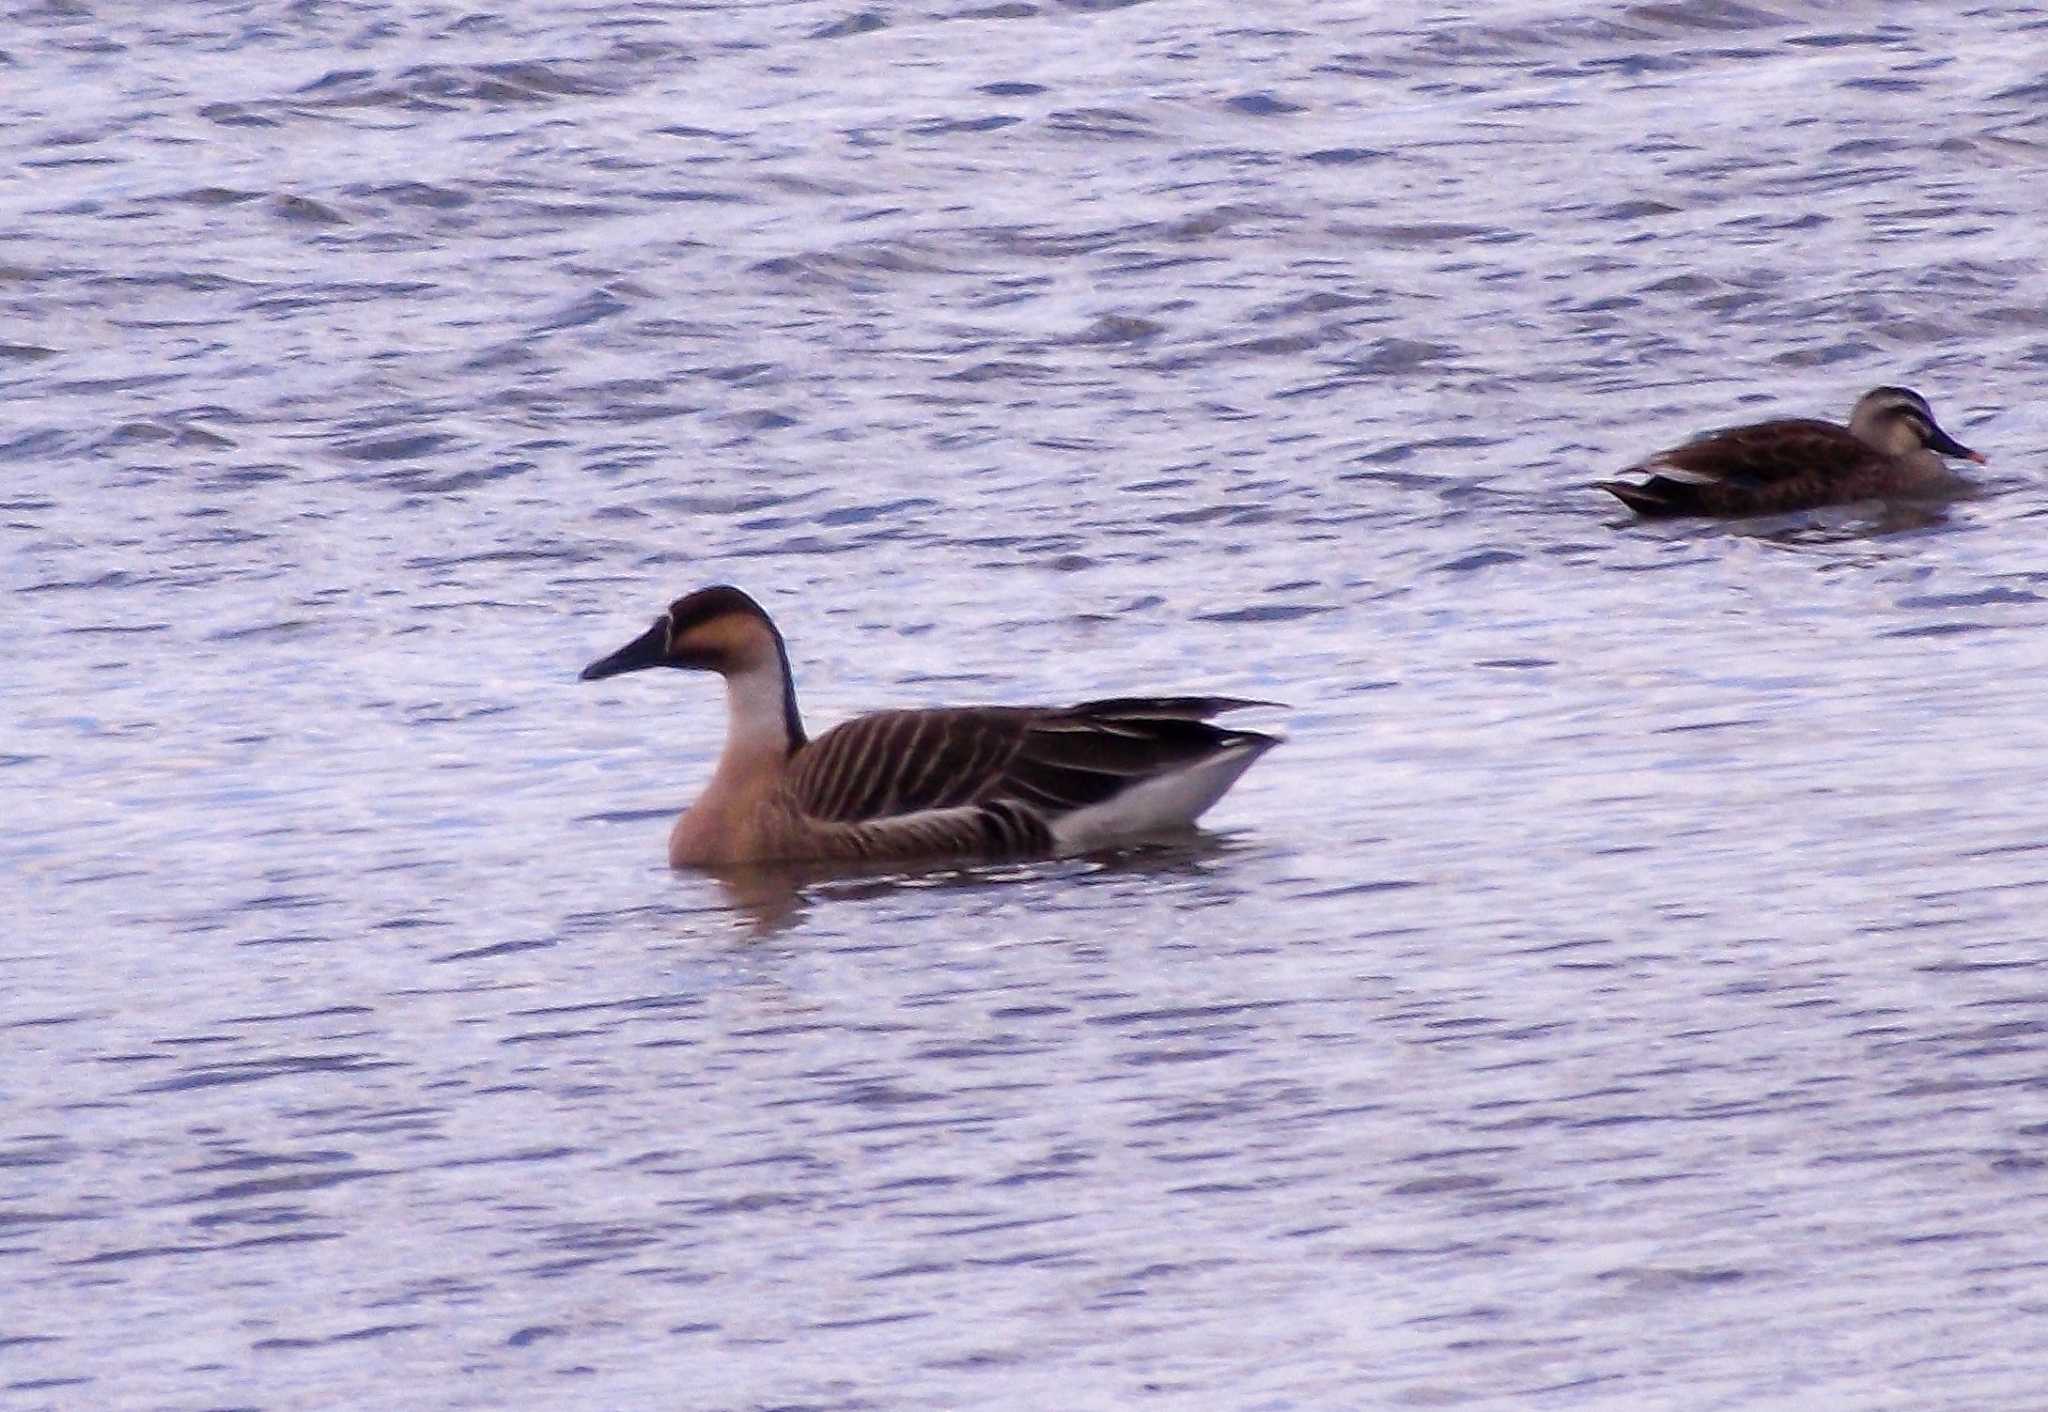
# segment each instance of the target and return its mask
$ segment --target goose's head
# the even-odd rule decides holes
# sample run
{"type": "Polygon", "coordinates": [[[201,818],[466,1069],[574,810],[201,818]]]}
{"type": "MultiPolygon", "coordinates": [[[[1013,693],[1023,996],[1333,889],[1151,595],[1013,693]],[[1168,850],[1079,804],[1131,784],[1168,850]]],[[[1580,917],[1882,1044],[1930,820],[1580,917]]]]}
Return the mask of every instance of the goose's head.
{"type": "Polygon", "coordinates": [[[792,751],[805,743],[785,646],[778,630],[760,605],[736,587],[716,586],[696,591],[675,601],[641,636],[583,668],[580,679],[589,681],[653,667],[669,667],[716,672],[726,679],[734,732],[745,739],[792,751]]]}
{"type": "Polygon", "coordinates": [[[1982,464],[1988,458],[1956,441],[1939,427],[1925,398],[1913,390],[1897,386],[1879,386],[1861,396],[1851,415],[1850,430],[1865,442],[1904,459],[1927,451],[1982,464]]]}
{"type": "Polygon", "coordinates": [[[762,670],[779,671],[784,660],[780,635],[763,609],[746,593],[726,585],[699,590],[675,601],[644,634],[583,669],[580,679],[589,681],[656,666],[713,671],[729,678],[762,670]]]}

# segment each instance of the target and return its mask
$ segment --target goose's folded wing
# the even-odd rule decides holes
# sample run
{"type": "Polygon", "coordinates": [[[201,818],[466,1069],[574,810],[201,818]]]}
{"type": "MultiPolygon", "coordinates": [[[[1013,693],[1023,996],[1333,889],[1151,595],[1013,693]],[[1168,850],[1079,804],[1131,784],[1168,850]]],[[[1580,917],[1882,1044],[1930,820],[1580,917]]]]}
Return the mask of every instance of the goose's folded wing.
{"type": "Polygon", "coordinates": [[[1233,746],[1254,745],[1261,749],[1274,743],[1274,737],[1209,725],[1206,719],[1225,711],[1270,703],[1211,697],[1115,698],[1036,714],[1029,722],[1019,747],[990,797],[1016,800],[1052,817],[1106,801],[1137,783],[1173,773],[1212,758],[1233,746]]]}
{"type": "Polygon", "coordinates": [[[1175,696],[1110,698],[1087,702],[1056,712],[1044,714],[1102,719],[1119,717],[1162,719],[1166,718],[1205,721],[1223,713],[1250,708],[1280,708],[1280,703],[1255,699],[1214,696],[1175,696]]]}
{"type": "Polygon", "coordinates": [[[792,803],[808,818],[829,822],[856,823],[969,805],[987,796],[1017,754],[1035,710],[1028,708],[968,708],[879,712],[844,722],[805,746],[791,761],[786,787],[792,803]]]}
{"type": "Polygon", "coordinates": [[[1762,423],[1716,432],[1651,457],[1635,470],[1658,473],[1683,481],[1762,487],[1809,479],[1825,482],[1842,478],[1869,464],[1874,450],[1842,427],[1818,420],[1790,419],[1762,423]]]}
{"type": "Polygon", "coordinates": [[[844,723],[805,746],[791,762],[786,787],[790,801],[806,818],[855,825],[962,807],[1016,804],[1049,817],[1102,802],[1138,781],[1176,771],[1238,744],[1272,744],[1273,737],[1206,724],[1208,718],[1228,710],[1273,704],[1220,697],[1111,698],[1066,708],[988,707],[881,712],[844,723]]]}

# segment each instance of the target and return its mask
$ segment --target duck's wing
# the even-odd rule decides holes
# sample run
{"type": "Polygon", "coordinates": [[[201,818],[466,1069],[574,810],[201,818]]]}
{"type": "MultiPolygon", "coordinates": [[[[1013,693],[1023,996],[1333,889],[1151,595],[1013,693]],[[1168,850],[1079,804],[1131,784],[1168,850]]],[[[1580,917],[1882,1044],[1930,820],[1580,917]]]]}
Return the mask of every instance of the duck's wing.
{"type": "Polygon", "coordinates": [[[1653,455],[1624,473],[1647,475],[1645,482],[1607,481],[1595,483],[1643,515],[1759,514],[1820,504],[1852,496],[1885,465],[1884,456],[1842,427],[1821,420],[1785,419],[1721,430],[1653,455]]]}
{"type": "Polygon", "coordinates": [[[1677,479],[1725,483],[1758,488],[1782,486],[1792,481],[1838,482],[1866,469],[1880,453],[1841,426],[1821,420],[1784,419],[1719,430],[1653,456],[1632,470],[1669,475],[1677,479]]]}
{"type": "Polygon", "coordinates": [[[1036,851],[1067,841],[1060,822],[1143,787],[1187,778],[1214,791],[1183,790],[1154,809],[1193,808],[1179,823],[1189,822],[1277,738],[1207,724],[1215,714],[1261,703],[1220,697],[1112,698],[1064,708],[986,707],[884,712],[847,722],[806,745],[791,761],[785,787],[790,803],[809,820],[859,829],[864,854],[909,851],[1036,851]]]}

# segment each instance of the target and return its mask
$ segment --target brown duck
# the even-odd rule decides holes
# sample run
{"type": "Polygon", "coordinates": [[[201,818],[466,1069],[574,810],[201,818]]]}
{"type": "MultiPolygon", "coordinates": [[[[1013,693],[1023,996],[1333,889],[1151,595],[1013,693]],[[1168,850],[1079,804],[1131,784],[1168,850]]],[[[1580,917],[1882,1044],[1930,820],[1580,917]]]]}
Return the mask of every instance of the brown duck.
{"type": "Polygon", "coordinates": [[[1778,513],[1864,499],[1931,494],[1954,490],[1962,483],[1945,467],[1944,455],[1982,464],[1987,458],[1954,440],[1938,425],[1924,396],[1903,386],[1879,386],[1856,402],[1847,427],[1816,419],[1779,419],[1715,432],[1650,457],[1628,471],[1650,475],[1643,483],[1616,480],[1595,483],[1645,517],[1694,515],[1743,516],[1778,513]]]}
{"type": "Polygon", "coordinates": [[[737,588],[718,586],[679,598],[642,636],[582,670],[584,681],[657,666],[716,671],[727,684],[728,724],[725,748],[703,793],[676,821],[669,840],[669,864],[676,867],[807,859],[847,860],[1040,855],[1085,851],[1145,837],[1186,831],[1278,738],[1209,724],[1216,714],[1265,703],[1218,697],[1118,698],[1064,707],[1010,706],[885,711],[844,722],[812,741],[802,727],[784,641],[763,608],[737,588]]]}

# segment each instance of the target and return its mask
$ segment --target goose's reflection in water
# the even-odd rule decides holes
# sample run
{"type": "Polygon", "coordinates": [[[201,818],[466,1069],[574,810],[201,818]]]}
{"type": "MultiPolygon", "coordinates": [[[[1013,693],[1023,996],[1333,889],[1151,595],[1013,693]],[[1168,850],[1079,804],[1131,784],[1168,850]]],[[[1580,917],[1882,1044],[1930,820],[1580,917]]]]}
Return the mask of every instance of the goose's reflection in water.
{"type": "Polygon", "coordinates": [[[819,906],[932,893],[934,908],[952,904],[960,894],[1038,883],[1081,889],[1138,877],[1153,885],[1176,881],[1201,885],[1205,901],[1237,896],[1247,889],[1231,881],[1226,863],[1232,855],[1254,850],[1252,838],[1200,830],[1118,849],[1065,857],[914,868],[899,862],[864,864],[805,862],[718,866],[696,871],[712,879],[749,940],[769,939],[800,927],[819,906]]]}

